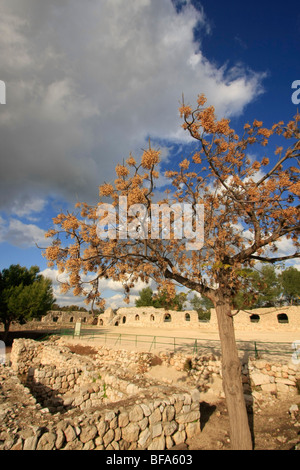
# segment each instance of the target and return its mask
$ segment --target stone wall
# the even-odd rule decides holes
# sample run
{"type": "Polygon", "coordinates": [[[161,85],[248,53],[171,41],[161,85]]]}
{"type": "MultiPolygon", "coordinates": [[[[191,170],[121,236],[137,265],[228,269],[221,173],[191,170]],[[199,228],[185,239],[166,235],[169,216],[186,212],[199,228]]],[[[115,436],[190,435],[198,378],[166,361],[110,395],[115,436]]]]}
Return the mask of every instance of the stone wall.
{"type": "MultiPolygon", "coordinates": [[[[39,342],[28,340],[20,339],[14,341],[11,356],[12,367],[17,373],[26,378],[27,382],[35,393],[45,391],[51,399],[51,389],[55,402],[59,395],[58,406],[72,407],[77,406],[82,409],[104,403],[105,404],[155,390],[157,384],[144,375],[156,364],[163,365],[179,371],[184,371],[188,373],[191,382],[197,390],[204,391],[208,390],[214,383],[222,378],[221,358],[214,354],[194,354],[190,355],[185,352],[160,352],[156,355],[151,353],[114,349],[104,346],[98,346],[94,357],[79,356],[71,353],[69,348],[55,341],[39,342]]],[[[291,362],[287,363],[282,363],[275,361],[250,358],[242,362],[242,371],[245,393],[251,393],[253,389],[276,394],[287,393],[296,394],[300,377],[300,364],[291,362]]],[[[172,381],[165,377],[163,383],[172,385],[172,381]]],[[[173,390],[171,386],[168,393],[173,390]]]]}
{"type": "Polygon", "coordinates": [[[198,326],[198,313],[193,310],[179,312],[179,311],[166,310],[162,308],[146,307],[121,307],[115,312],[110,308],[98,317],[98,326],[109,326],[107,325],[115,326],[129,326],[142,327],[146,326],[153,327],[181,327],[191,328],[196,325],[198,326]]]}
{"type": "Polygon", "coordinates": [[[5,399],[8,407],[1,409],[0,432],[0,450],[146,450],[161,450],[170,449],[200,432],[200,414],[198,396],[194,397],[188,394],[175,394],[169,397],[145,398],[141,400],[132,399],[123,404],[120,402],[106,407],[90,408],[79,413],[72,410],[63,414],[58,413],[54,415],[37,403],[28,390],[12,373],[6,366],[0,366],[1,398],[5,399]],[[12,401],[11,387],[18,392],[18,401],[12,401]],[[1,381],[5,379],[2,386],[1,381]]]}
{"type": "Polygon", "coordinates": [[[48,325],[59,324],[64,324],[68,323],[75,324],[76,322],[80,322],[83,324],[95,324],[97,321],[93,315],[87,312],[73,311],[49,311],[46,315],[42,317],[41,322],[48,325]]]}
{"type": "MultiPolygon", "coordinates": [[[[135,380],[137,370],[146,371],[149,366],[149,354],[135,354],[131,380],[111,372],[111,367],[102,367],[104,362],[109,365],[107,349],[101,350],[99,356],[93,359],[72,354],[68,348],[51,342],[37,343],[31,340],[18,339],[14,341],[11,356],[12,370],[18,373],[37,401],[42,408],[55,413],[63,411],[65,415],[79,409],[85,413],[86,424],[79,426],[80,432],[76,431],[64,417],[52,430],[51,433],[43,438],[43,446],[48,446],[51,439],[51,448],[57,448],[58,431],[63,429],[64,444],[61,448],[134,449],[164,450],[185,442],[186,439],[200,432],[200,406],[198,389],[188,392],[170,388],[159,387],[152,381],[141,377],[135,380]]],[[[133,355],[125,351],[123,355],[123,364],[132,365],[133,355]]],[[[37,439],[36,449],[42,445],[37,439]]],[[[112,354],[109,359],[113,362],[112,354]]]]}
{"type": "MultiPolygon", "coordinates": [[[[157,355],[124,350],[115,350],[104,346],[95,348],[93,357],[80,356],[71,352],[70,348],[54,338],[45,342],[22,339],[14,340],[11,356],[11,367],[0,366],[1,396],[7,388],[6,409],[1,409],[0,432],[0,449],[33,450],[72,449],[127,450],[165,450],[184,443],[190,438],[200,433],[200,393],[212,389],[216,394],[215,382],[221,383],[222,374],[220,357],[211,354],[203,355],[188,355],[183,352],[161,352],[157,355]],[[184,387],[176,386],[168,379],[168,373],[161,382],[149,378],[149,372],[156,364],[187,372],[188,382],[184,387]],[[19,390],[18,399],[12,402],[12,390],[19,390]],[[13,378],[13,388],[9,381],[13,378]]],[[[252,407],[254,401],[264,396],[295,394],[299,391],[300,371],[299,364],[282,364],[264,360],[250,360],[242,364],[242,378],[246,402],[252,407]]],[[[220,387],[220,397],[224,396],[220,387]]]]}
{"type": "MultiPolygon", "coordinates": [[[[240,331],[249,329],[250,326],[252,331],[300,331],[300,306],[290,306],[286,307],[262,308],[244,311],[244,310],[239,311],[234,317],[234,323],[235,329],[240,331]]],[[[211,318],[209,324],[217,326],[217,321],[215,309],[211,309],[211,318]]]]}

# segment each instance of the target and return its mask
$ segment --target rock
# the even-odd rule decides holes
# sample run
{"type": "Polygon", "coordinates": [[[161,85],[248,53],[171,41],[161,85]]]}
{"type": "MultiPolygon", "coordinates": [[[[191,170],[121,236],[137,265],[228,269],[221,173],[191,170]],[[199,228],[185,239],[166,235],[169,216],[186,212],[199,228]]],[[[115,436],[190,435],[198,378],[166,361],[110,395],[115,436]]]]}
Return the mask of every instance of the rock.
{"type": "Polygon", "coordinates": [[[174,441],[176,445],[184,443],[184,442],[186,438],[186,434],[184,430],[180,431],[178,431],[174,434],[173,434],[172,438],[174,441]]]}
{"type": "Polygon", "coordinates": [[[148,448],[148,450],[164,450],[165,448],[165,437],[163,436],[161,436],[154,439],[153,440],[149,445],[148,448]]]}
{"type": "Polygon", "coordinates": [[[125,441],[130,442],[136,441],[138,438],[140,430],[138,424],[134,423],[129,423],[126,427],[122,428],[122,437],[125,441]]]}
{"type": "Polygon", "coordinates": [[[118,418],[119,427],[122,428],[126,426],[129,422],[129,417],[127,412],[124,412],[120,413],[120,414],[118,418]]]}
{"type": "Polygon", "coordinates": [[[68,442],[64,448],[62,449],[65,450],[82,450],[83,448],[83,443],[77,439],[76,440],[68,442]]]}
{"type": "Polygon", "coordinates": [[[152,426],[152,437],[154,438],[160,436],[162,433],[162,426],[161,422],[159,422],[152,426]]]}
{"type": "Polygon", "coordinates": [[[86,443],[89,441],[94,439],[98,433],[97,427],[95,426],[84,426],[81,431],[80,437],[80,441],[84,443],[86,443]]]}
{"type": "Polygon", "coordinates": [[[175,413],[174,407],[172,406],[167,405],[163,412],[162,418],[164,422],[165,421],[169,422],[172,421],[174,419],[175,413]]]}
{"type": "Polygon", "coordinates": [[[147,417],[151,414],[151,410],[150,409],[147,405],[148,404],[142,404],[144,403],[140,404],[140,406],[142,409],[145,416],[147,417]]]}
{"type": "Polygon", "coordinates": [[[102,420],[98,423],[97,424],[97,428],[99,436],[100,437],[102,438],[103,436],[107,430],[109,425],[108,424],[108,423],[102,420]]]}
{"type": "Polygon", "coordinates": [[[74,428],[70,425],[69,425],[64,432],[66,439],[67,442],[70,442],[76,439],[76,434],[74,428]]]}
{"type": "Polygon", "coordinates": [[[278,436],[277,439],[277,441],[281,442],[279,443],[283,443],[287,442],[287,438],[284,436],[278,436]]]}
{"type": "Polygon", "coordinates": [[[137,422],[142,420],[144,416],[143,410],[140,405],[136,405],[129,413],[129,418],[130,422],[137,422]]]}
{"type": "Polygon", "coordinates": [[[200,429],[200,420],[196,421],[198,422],[191,422],[187,424],[186,429],[187,438],[192,438],[197,435],[200,434],[201,430],[200,429]]]}
{"type": "Polygon", "coordinates": [[[270,382],[270,377],[264,374],[260,373],[253,373],[255,374],[251,374],[251,379],[253,383],[254,386],[258,386],[264,384],[269,384],[270,382]]]}
{"type": "Polygon", "coordinates": [[[151,438],[151,433],[149,429],[147,427],[145,430],[141,432],[139,438],[138,442],[139,446],[143,448],[146,447],[151,438]]]}
{"type": "Polygon", "coordinates": [[[189,423],[200,419],[200,411],[196,410],[185,413],[182,413],[176,417],[176,420],[179,424],[184,423],[189,423]]]}
{"type": "Polygon", "coordinates": [[[262,390],[266,392],[275,394],[277,390],[277,388],[275,384],[274,383],[271,383],[267,384],[262,384],[261,386],[262,390]]]}
{"type": "Polygon", "coordinates": [[[292,386],[296,385],[295,384],[295,382],[290,380],[286,378],[276,378],[275,380],[276,384],[282,384],[292,386]]]}
{"type": "Polygon", "coordinates": [[[45,432],[41,437],[36,448],[36,450],[53,450],[55,445],[56,439],[57,438],[56,434],[55,434],[51,432],[45,432]]]}
{"type": "Polygon", "coordinates": [[[115,434],[113,429],[110,429],[104,434],[103,439],[103,443],[105,448],[113,441],[115,434]]]}
{"type": "Polygon", "coordinates": [[[156,408],[151,414],[149,417],[149,421],[150,425],[153,425],[161,421],[161,413],[159,409],[160,408],[156,408]]]}
{"type": "Polygon", "coordinates": [[[293,414],[298,413],[299,409],[298,405],[296,404],[294,404],[290,406],[289,410],[290,414],[293,414]]]}
{"type": "Polygon", "coordinates": [[[91,441],[86,442],[84,445],[82,450],[93,450],[95,448],[95,444],[94,444],[93,440],[89,440],[91,441]]]}
{"type": "Polygon", "coordinates": [[[15,444],[11,447],[11,450],[16,450],[18,451],[23,449],[23,439],[19,438],[15,444]]]}
{"type": "Polygon", "coordinates": [[[35,436],[28,437],[24,442],[23,450],[36,450],[36,448],[39,436],[35,435],[35,436]]]}
{"type": "Polygon", "coordinates": [[[60,429],[59,428],[56,432],[57,438],[56,437],[55,447],[57,450],[61,449],[65,441],[65,436],[62,430],[60,429]]]}

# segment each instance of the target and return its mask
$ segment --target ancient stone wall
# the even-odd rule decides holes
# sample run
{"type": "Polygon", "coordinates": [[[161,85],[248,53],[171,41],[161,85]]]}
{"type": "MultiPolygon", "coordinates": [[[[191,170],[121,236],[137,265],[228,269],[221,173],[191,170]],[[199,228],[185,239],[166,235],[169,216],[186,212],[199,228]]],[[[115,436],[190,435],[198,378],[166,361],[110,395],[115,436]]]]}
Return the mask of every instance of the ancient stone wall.
{"type": "Polygon", "coordinates": [[[121,307],[115,312],[110,308],[106,310],[103,314],[99,315],[98,322],[98,326],[105,326],[109,325],[114,326],[118,326],[123,325],[141,327],[147,326],[152,327],[185,327],[193,328],[193,326],[198,325],[198,315],[196,311],[181,311],[183,312],[167,310],[162,308],[146,307],[121,307]]]}
{"type": "MultiPolygon", "coordinates": [[[[201,355],[188,355],[183,352],[161,352],[157,355],[132,351],[110,349],[104,346],[96,348],[93,358],[71,353],[70,348],[54,338],[44,342],[22,339],[14,340],[11,356],[11,367],[0,366],[0,396],[4,395],[6,407],[1,409],[0,432],[0,449],[25,450],[79,449],[120,450],[134,449],[164,450],[183,443],[200,432],[200,393],[215,387],[216,381],[221,382],[221,358],[213,354],[201,355]],[[170,381],[167,374],[161,382],[151,379],[147,374],[156,364],[187,372],[190,383],[181,388],[170,381]],[[18,391],[17,399],[12,399],[14,391],[18,391]]],[[[298,363],[281,364],[265,360],[249,360],[242,364],[242,378],[246,402],[251,406],[263,396],[295,394],[299,391],[300,368],[298,363]]],[[[224,396],[220,389],[220,397],[224,396]]]]}
{"type": "MultiPolygon", "coordinates": [[[[11,357],[12,369],[23,377],[24,382],[41,406],[54,413],[62,411],[70,413],[79,409],[86,412],[86,426],[79,426],[80,432],[74,433],[70,445],[68,437],[71,432],[67,419],[62,419],[51,432],[51,448],[57,448],[58,429],[64,429],[64,446],[59,448],[73,448],[126,449],[146,449],[160,450],[169,449],[177,444],[184,443],[186,439],[200,432],[200,414],[199,393],[196,389],[190,393],[171,388],[165,389],[157,386],[153,381],[141,378],[137,380],[119,376],[103,366],[109,362],[106,348],[100,352],[99,358],[90,359],[72,354],[68,348],[56,344],[38,343],[38,346],[34,341],[21,339],[14,342],[11,357]],[[91,431],[91,422],[94,418],[94,424],[91,431]]],[[[143,353],[135,353],[134,359],[128,351],[123,352],[124,365],[134,364],[132,377],[136,377],[136,371],[146,371],[149,366],[150,355],[143,353]]],[[[116,365],[112,358],[116,354],[120,361],[120,355],[114,351],[110,358],[112,367],[116,365]]],[[[44,437],[45,445],[49,445],[50,436],[44,437]]],[[[40,441],[36,441],[36,448],[41,447],[40,441]]]]}
{"type": "MultiPolygon", "coordinates": [[[[114,312],[111,308],[106,309],[104,313],[99,315],[98,320],[98,326],[121,326],[140,327],[175,328],[187,328],[191,329],[195,328],[210,331],[217,331],[217,319],[215,309],[211,309],[211,313],[210,320],[206,322],[199,321],[197,312],[192,310],[179,312],[160,308],[148,307],[122,307],[114,312]]],[[[250,326],[252,330],[277,331],[300,331],[300,306],[288,306],[290,307],[266,308],[255,309],[247,311],[241,310],[234,316],[234,322],[236,330],[247,330],[250,326]]]]}
{"type": "Polygon", "coordinates": [[[41,322],[48,325],[59,324],[64,324],[68,323],[75,324],[76,322],[80,322],[83,324],[94,324],[96,318],[91,314],[87,312],[73,311],[49,311],[43,318],[42,316],[41,322]]]}
{"type": "Polygon", "coordinates": [[[31,395],[27,387],[23,385],[5,366],[0,366],[0,379],[5,378],[0,395],[8,405],[1,410],[0,431],[0,450],[137,450],[159,450],[170,449],[200,432],[200,420],[199,401],[188,394],[175,394],[170,397],[159,397],[140,400],[133,399],[126,402],[126,406],[120,402],[113,405],[86,409],[79,414],[71,410],[63,414],[57,413],[51,414],[47,408],[42,408],[31,395]],[[11,387],[18,391],[18,400],[12,401],[11,387]]]}

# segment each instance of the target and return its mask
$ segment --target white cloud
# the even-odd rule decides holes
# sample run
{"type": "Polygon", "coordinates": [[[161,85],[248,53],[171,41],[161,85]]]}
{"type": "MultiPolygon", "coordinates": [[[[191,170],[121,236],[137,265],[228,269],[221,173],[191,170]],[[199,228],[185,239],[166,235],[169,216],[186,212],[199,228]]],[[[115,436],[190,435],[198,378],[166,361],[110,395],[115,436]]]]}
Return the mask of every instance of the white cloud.
{"type": "Polygon", "coordinates": [[[112,296],[107,298],[106,299],[106,303],[105,308],[109,308],[116,309],[123,307],[135,306],[135,299],[138,297],[130,295],[129,298],[129,303],[125,303],[124,300],[124,296],[121,294],[116,294],[112,296]]]}
{"type": "Polygon", "coordinates": [[[145,138],[185,139],[177,109],[183,91],[187,102],[194,103],[198,93],[204,92],[219,114],[238,115],[261,91],[262,74],[247,71],[238,65],[227,71],[225,67],[218,68],[203,56],[200,42],[195,43],[193,33],[195,26],[200,23],[204,32],[209,31],[209,24],[203,11],[196,11],[189,2],[178,13],[170,0],[92,0],[88,2],[51,0],[45,2],[11,0],[1,4],[0,37],[2,78],[7,86],[7,103],[0,111],[0,134],[2,150],[2,160],[0,164],[0,198],[3,207],[11,206],[13,201],[28,197],[33,192],[42,200],[51,195],[59,195],[73,202],[76,198],[90,202],[97,200],[97,188],[100,183],[113,177],[116,163],[127,157],[130,151],[138,152],[145,143],[145,138]]]}
{"type": "MultiPolygon", "coordinates": [[[[55,298],[57,299],[57,304],[64,305],[76,304],[85,306],[84,301],[85,296],[74,296],[71,289],[68,293],[62,293],[60,289],[60,283],[68,281],[68,273],[59,273],[57,269],[51,268],[46,268],[39,273],[46,277],[51,279],[55,298]]],[[[114,281],[110,279],[101,279],[99,285],[99,289],[106,301],[106,307],[118,308],[118,307],[127,305],[124,301],[124,289],[122,283],[114,281]]],[[[138,281],[135,286],[130,292],[130,301],[129,305],[134,305],[134,301],[138,296],[139,292],[146,287],[151,287],[155,291],[154,281],[147,284],[141,281],[138,281]]],[[[92,273],[87,276],[83,276],[82,280],[87,281],[92,280],[94,276],[92,273]]],[[[86,289],[88,289],[88,285],[86,283],[86,289]]]]}
{"type": "Polygon", "coordinates": [[[26,248],[35,246],[36,244],[46,246],[47,244],[44,237],[45,231],[41,229],[36,225],[32,224],[26,224],[16,219],[12,218],[7,222],[2,218],[0,221],[1,227],[0,242],[9,242],[12,246],[22,247],[26,248]]]}
{"type": "Polygon", "coordinates": [[[39,198],[29,198],[26,200],[16,200],[12,202],[11,209],[10,213],[19,217],[33,218],[33,214],[38,213],[42,211],[46,204],[46,200],[39,198]]]}

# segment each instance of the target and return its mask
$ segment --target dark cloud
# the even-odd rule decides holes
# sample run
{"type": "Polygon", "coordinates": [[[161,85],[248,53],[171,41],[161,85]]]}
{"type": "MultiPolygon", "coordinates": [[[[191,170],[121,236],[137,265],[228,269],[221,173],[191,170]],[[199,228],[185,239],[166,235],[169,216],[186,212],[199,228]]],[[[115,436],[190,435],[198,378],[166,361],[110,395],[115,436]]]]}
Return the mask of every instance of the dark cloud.
{"type": "Polygon", "coordinates": [[[1,78],[7,85],[7,105],[1,105],[0,116],[1,159],[0,166],[0,209],[10,209],[17,201],[35,197],[46,199],[49,195],[71,201],[78,200],[96,201],[99,183],[113,178],[116,163],[127,157],[130,151],[137,152],[144,144],[146,136],[168,139],[183,139],[177,110],[182,91],[192,104],[198,93],[205,92],[220,114],[228,113],[237,114],[261,91],[262,75],[254,73],[250,75],[241,69],[228,81],[224,69],[218,69],[202,56],[193,34],[194,26],[200,22],[205,26],[205,15],[188,4],[177,12],[171,0],[91,0],[87,2],[76,0],[38,2],[34,0],[1,0],[0,35],[0,48],[1,78]]]}

